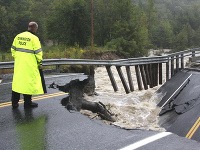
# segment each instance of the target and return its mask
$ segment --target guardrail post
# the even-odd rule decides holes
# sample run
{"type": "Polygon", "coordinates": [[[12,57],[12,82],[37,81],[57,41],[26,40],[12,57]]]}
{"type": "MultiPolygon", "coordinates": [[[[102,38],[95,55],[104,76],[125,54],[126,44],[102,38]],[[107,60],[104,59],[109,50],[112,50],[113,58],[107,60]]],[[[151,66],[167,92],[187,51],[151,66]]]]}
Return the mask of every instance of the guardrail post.
{"type": "Polygon", "coordinates": [[[144,89],[142,87],[142,83],[140,74],[139,67],[137,64],[135,67],[136,76],[138,85],[138,89],[140,90],[144,89]]]}
{"type": "Polygon", "coordinates": [[[154,84],[155,82],[154,86],[157,86],[158,84],[158,63],[154,64],[154,84]]]}
{"type": "Polygon", "coordinates": [[[195,51],[192,51],[192,57],[195,57],[195,51]]]}
{"type": "Polygon", "coordinates": [[[56,72],[59,73],[60,73],[60,65],[56,65],[56,72]]]}
{"type": "Polygon", "coordinates": [[[110,79],[112,85],[115,92],[118,91],[118,88],[115,80],[113,74],[111,70],[111,66],[106,66],[106,69],[110,79]]]}
{"type": "Polygon", "coordinates": [[[161,86],[162,82],[162,63],[159,63],[159,83],[161,86]]]}
{"type": "Polygon", "coordinates": [[[154,88],[157,84],[157,80],[156,82],[157,78],[156,75],[157,77],[156,73],[157,74],[156,68],[156,64],[152,64],[152,76],[153,82],[153,86],[154,88]]]}
{"type": "Polygon", "coordinates": [[[150,78],[150,88],[153,88],[153,64],[149,64],[148,66],[148,70],[150,78]]]}
{"type": "Polygon", "coordinates": [[[149,70],[149,65],[147,63],[145,66],[144,64],[145,75],[146,73],[147,84],[150,85],[151,84],[149,70]]]}
{"type": "Polygon", "coordinates": [[[126,70],[129,83],[130,91],[133,92],[134,90],[133,82],[130,69],[130,66],[126,66],[126,70]]]}
{"type": "Polygon", "coordinates": [[[125,90],[127,94],[130,93],[129,87],[128,86],[125,80],[123,73],[121,69],[121,66],[116,66],[117,70],[123,85],[125,90]]]}
{"type": "Polygon", "coordinates": [[[179,70],[179,55],[176,55],[176,74],[179,70]]]}
{"type": "Polygon", "coordinates": [[[174,73],[174,56],[171,56],[171,77],[173,77],[174,73]]]}
{"type": "Polygon", "coordinates": [[[169,80],[169,60],[166,64],[166,81],[169,80]]]}
{"type": "Polygon", "coordinates": [[[181,69],[184,69],[184,54],[181,54],[181,69]]]}
{"type": "Polygon", "coordinates": [[[144,69],[144,65],[139,65],[141,74],[144,87],[145,90],[149,89],[148,88],[146,77],[146,75],[144,69]]]}

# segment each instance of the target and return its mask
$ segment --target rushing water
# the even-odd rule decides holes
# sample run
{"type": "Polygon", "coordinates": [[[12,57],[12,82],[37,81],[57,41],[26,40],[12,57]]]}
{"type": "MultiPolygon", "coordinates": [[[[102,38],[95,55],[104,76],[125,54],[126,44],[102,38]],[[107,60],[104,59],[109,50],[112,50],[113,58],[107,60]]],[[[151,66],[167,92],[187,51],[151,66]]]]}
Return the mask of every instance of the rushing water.
{"type": "MultiPolygon", "coordinates": [[[[137,85],[137,81],[134,67],[131,67],[131,71],[134,84],[135,91],[128,94],[127,95],[124,89],[119,76],[115,67],[111,67],[113,74],[118,86],[119,91],[115,92],[114,91],[105,67],[98,67],[95,71],[95,76],[96,92],[100,95],[96,96],[84,96],[87,100],[95,102],[100,102],[104,103],[107,107],[114,115],[116,122],[112,123],[105,121],[105,123],[113,124],[122,128],[129,129],[142,129],[160,131],[166,130],[159,126],[159,119],[158,115],[161,109],[156,106],[161,99],[165,95],[156,94],[156,92],[160,87],[162,85],[146,90],[139,91],[137,85]]],[[[83,114],[87,115],[92,118],[101,119],[97,115],[92,113],[88,111],[82,111],[83,114]]],[[[163,84],[166,79],[166,66],[167,65],[163,64],[163,84]]],[[[122,67],[123,72],[127,82],[127,79],[125,67],[122,67]]],[[[152,51],[149,56],[154,56],[152,51]]],[[[188,58],[186,58],[184,62],[188,62],[188,58]]],[[[164,55],[166,54],[161,54],[164,55]]]]}
{"type": "MultiPolygon", "coordinates": [[[[120,91],[114,92],[111,83],[106,71],[105,67],[98,67],[95,71],[95,76],[96,92],[100,95],[96,96],[85,96],[86,99],[91,101],[96,102],[100,101],[105,104],[110,111],[114,114],[114,118],[116,119],[116,122],[112,123],[113,124],[120,127],[128,129],[136,129],[159,130],[163,130],[165,129],[159,127],[158,122],[159,121],[158,114],[160,110],[156,105],[159,100],[161,100],[162,96],[160,94],[159,96],[155,94],[155,91],[161,86],[159,86],[146,90],[139,91],[137,87],[136,77],[134,68],[131,68],[135,91],[128,94],[126,94],[116,69],[115,68],[111,68],[118,86],[119,90],[120,91]]],[[[82,111],[83,113],[88,115],[93,118],[96,115],[86,111],[82,111]]],[[[122,68],[124,74],[125,76],[125,68],[122,68]]]]}

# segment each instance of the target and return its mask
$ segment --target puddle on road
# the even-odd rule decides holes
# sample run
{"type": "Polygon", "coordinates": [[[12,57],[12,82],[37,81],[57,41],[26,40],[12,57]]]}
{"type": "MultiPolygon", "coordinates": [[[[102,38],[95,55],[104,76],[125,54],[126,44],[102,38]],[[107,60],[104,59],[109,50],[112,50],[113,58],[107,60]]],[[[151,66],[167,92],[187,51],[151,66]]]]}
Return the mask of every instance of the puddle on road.
{"type": "MultiPolygon", "coordinates": [[[[86,96],[85,94],[85,99],[89,101],[97,102],[101,102],[105,104],[110,111],[114,114],[116,115],[114,117],[117,121],[111,124],[115,125],[126,129],[142,129],[158,131],[165,131],[165,129],[160,127],[158,123],[159,121],[158,115],[161,109],[156,106],[157,102],[161,100],[162,96],[160,95],[156,95],[154,92],[158,90],[160,86],[159,86],[146,90],[139,91],[137,88],[136,76],[133,68],[130,69],[133,70],[132,74],[134,85],[135,91],[128,94],[126,94],[118,74],[116,69],[112,68],[113,73],[119,89],[119,91],[115,92],[114,91],[112,87],[111,83],[106,71],[105,67],[98,67],[95,71],[95,76],[96,92],[100,95],[96,96],[86,96]]],[[[81,113],[85,114],[83,115],[87,115],[92,118],[93,118],[97,115],[88,111],[82,110],[81,113]]],[[[110,122],[105,121],[105,124],[106,123],[110,124],[110,122]]],[[[127,75],[124,73],[124,77],[125,76],[127,75]]],[[[122,67],[122,69],[125,69],[125,68],[122,67]]],[[[127,71],[123,70],[123,72],[127,71]]]]}

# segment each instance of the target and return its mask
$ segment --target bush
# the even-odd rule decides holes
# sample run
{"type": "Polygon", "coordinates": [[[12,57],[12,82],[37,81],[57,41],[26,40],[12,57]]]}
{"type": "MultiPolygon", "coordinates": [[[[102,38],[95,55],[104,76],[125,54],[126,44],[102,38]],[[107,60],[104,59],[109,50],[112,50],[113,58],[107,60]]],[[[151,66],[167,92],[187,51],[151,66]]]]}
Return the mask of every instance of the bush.
{"type": "Polygon", "coordinates": [[[114,39],[107,43],[106,46],[109,49],[114,49],[118,51],[120,53],[126,56],[127,57],[136,57],[146,55],[146,51],[141,48],[139,48],[139,47],[134,39],[130,40],[129,41],[124,39],[125,38],[116,38],[118,39],[114,39]]]}
{"type": "Polygon", "coordinates": [[[57,58],[67,58],[78,59],[82,58],[82,57],[85,52],[85,50],[84,50],[78,46],[74,47],[69,47],[67,48],[66,46],[62,45],[56,45],[58,46],[46,47],[45,47],[43,51],[44,53],[44,59],[57,58]]]}

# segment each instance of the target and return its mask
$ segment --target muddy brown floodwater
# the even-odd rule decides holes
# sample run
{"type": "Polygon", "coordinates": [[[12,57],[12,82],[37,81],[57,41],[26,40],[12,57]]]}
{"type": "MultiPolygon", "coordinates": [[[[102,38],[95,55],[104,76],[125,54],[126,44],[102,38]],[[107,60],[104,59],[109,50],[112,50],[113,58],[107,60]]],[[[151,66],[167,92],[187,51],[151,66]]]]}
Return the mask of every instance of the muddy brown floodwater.
{"type": "MultiPolygon", "coordinates": [[[[95,69],[95,76],[96,92],[100,95],[96,96],[89,96],[85,95],[85,99],[92,101],[98,102],[99,101],[105,104],[109,110],[113,113],[116,120],[116,122],[110,123],[112,122],[103,121],[106,123],[111,124],[127,129],[142,129],[158,131],[165,131],[165,129],[159,126],[159,119],[158,115],[161,109],[155,105],[161,100],[164,95],[159,95],[155,93],[160,87],[162,85],[146,90],[139,91],[137,86],[137,82],[134,65],[132,68],[131,66],[131,71],[133,79],[135,91],[128,94],[127,95],[124,89],[119,76],[115,67],[111,67],[113,73],[119,89],[120,91],[114,92],[109,78],[105,67],[99,67],[95,69]]],[[[100,119],[97,115],[92,113],[88,111],[80,111],[84,114],[87,115],[91,118],[95,118],[100,119]]],[[[166,77],[166,66],[167,65],[163,64],[163,83],[165,83],[166,77]]],[[[127,82],[127,79],[125,67],[122,67],[123,72],[127,82]]],[[[150,56],[154,56],[154,51],[150,51],[150,56]]],[[[185,58],[185,66],[188,61],[188,58],[185,58]]],[[[162,55],[166,55],[164,52],[162,55]]]]}
{"type": "MultiPolygon", "coordinates": [[[[143,129],[159,131],[163,131],[164,129],[159,126],[158,122],[159,120],[158,115],[160,111],[160,110],[156,105],[159,100],[161,100],[162,96],[163,95],[156,95],[155,92],[160,86],[146,90],[140,91],[137,88],[136,77],[134,67],[132,69],[131,67],[133,79],[135,91],[128,94],[126,94],[118,74],[116,68],[111,68],[118,86],[119,90],[115,93],[113,89],[105,67],[98,67],[95,71],[95,79],[96,89],[95,89],[98,94],[98,96],[89,96],[85,95],[85,99],[89,100],[90,101],[97,102],[99,101],[105,104],[110,111],[114,114],[114,117],[117,121],[113,123],[105,121],[105,123],[109,123],[118,126],[122,128],[131,129],[143,129]]],[[[92,118],[93,118],[97,115],[92,113],[88,111],[80,111],[84,114],[87,115],[92,118]]],[[[125,68],[122,67],[123,72],[125,72],[125,68]]]]}

